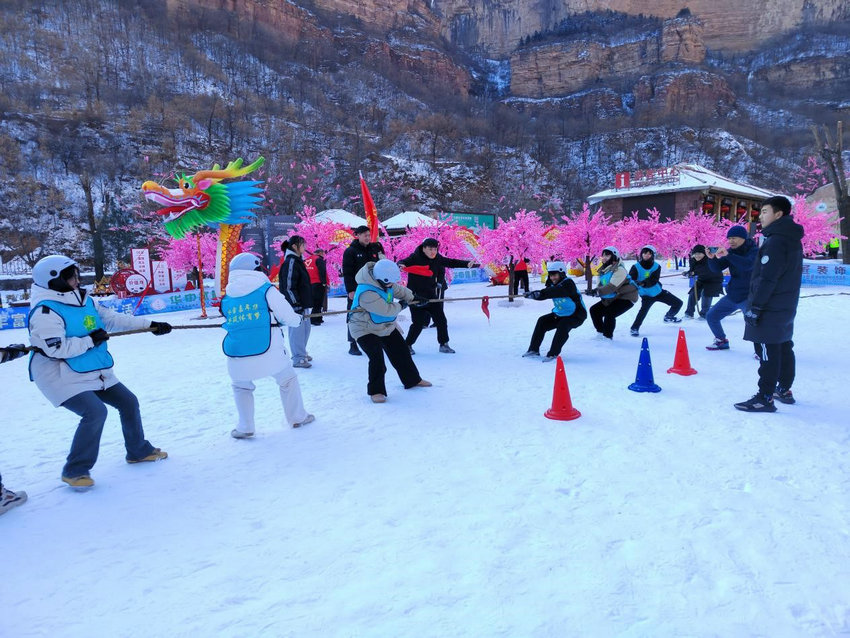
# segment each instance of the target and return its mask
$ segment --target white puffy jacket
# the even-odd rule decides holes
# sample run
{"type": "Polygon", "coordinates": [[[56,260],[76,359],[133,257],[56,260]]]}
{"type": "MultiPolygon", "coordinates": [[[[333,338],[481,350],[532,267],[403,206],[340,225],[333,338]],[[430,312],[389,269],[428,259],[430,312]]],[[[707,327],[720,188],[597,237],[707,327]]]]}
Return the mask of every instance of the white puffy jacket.
{"type": "MultiPolygon", "coordinates": [[[[58,407],[66,400],[83,392],[103,390],[120,383],[111,368],[82,373],[73,371],[65,360],[80,355],[95,345],[89,336],[79,337],[67,337],[64,321],[57,313],[42,306],[32,314],[29,322],[30,344],[39,348],[46,354],[34,353],[30,365],[30,373],[38,388],[53,405],[58,407]]],[[[124,314],[102,307],[95,302],[95,306],[107,332],[113,332],[148,328],[152,319],[124,314]]],[[[63,293],[33,285],[31,296],[31,308],[40,302],[50,300],[69,305],[82,306],[86,296],[76,291],[63,293]]]]}
{"type": "MultiPolygon", "coordinates": [[[[294,373],[290,358],[287,353],[281,328],[273,328],[271,335],[271,341],[268,351],[258,355],[245,357],[227,357],[228,372],[233,380],[248,381],[276,374],[288,368],[294,373]]],[[[247,295],[263,285],[269,283],[268,276],[258,271],[235,270],[229,272],[229,279],[225,292],[226,296],[237,297],[247,295]]],[[[267,289],[265,297],[271,313],[278,323],[296,327],[300,325],[302,317],[296,313],[280,292],[273,286],[267,289]]]]}

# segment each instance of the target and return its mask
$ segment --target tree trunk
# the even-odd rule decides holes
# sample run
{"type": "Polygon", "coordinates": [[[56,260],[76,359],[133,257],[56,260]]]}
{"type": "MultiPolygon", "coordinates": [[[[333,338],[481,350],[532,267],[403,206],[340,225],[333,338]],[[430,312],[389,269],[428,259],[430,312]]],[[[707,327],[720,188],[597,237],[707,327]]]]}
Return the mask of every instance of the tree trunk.
{"type": "Polygon", "coordinates": [[[821,139],[820,129],[813,125],[812,130],[818,151],[825,163],[834,187],[840,223],[840,234],[845,237],[841,240],[842,258],[843,264],[850,264],[850,193],[848,189],[843,158],[843,121],[838,121],[836,128],[836,141],[832,140],[829,128],[823,127],[823,139],[821,139]]]}
{"type": "MultiPolygon", "coordinates": [[[[92,191],[92,177],[85,173],[79,176],[79,181],[84,193],[86,204],[86,219],[88,226],[88,231],[91,237],[92,247],[92,259],[94,264],[95,274],[95,280],[100,281],[104,275],[104,248],[102,235],[99,221],[95,213],[92,191]]],[[[109,198],[107,197],[106,206],[109,202],[109,198]]]]}
{"type": "Polygon", "coordinates": [[[585,258],[584,271],[586,283],[586,291],[589,292],[593,287],[593,279],[591,259],[591,255],[586,255],[585,258]]]}

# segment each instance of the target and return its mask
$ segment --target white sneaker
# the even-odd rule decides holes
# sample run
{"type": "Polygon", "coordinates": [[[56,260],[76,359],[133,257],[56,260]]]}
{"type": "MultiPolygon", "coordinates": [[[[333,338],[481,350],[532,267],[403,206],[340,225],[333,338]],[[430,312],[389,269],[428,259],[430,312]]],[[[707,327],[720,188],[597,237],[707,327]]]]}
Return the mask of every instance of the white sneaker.
{"type": "Polygon", "coordinates": [[[315,419],[314,415],[308,414],[301,422],[297,422],[292,424],[292,428],[298,428],[302,426],[313,422],[315,419]]]}
{"type": "Polygon", "coordinates": [[[25,491],[14,492],[3,487],[0,487],[0,515],[1,515],[22,504],[28,499],[27,495],[25,491]]]}
{"type": "Polygon", "coordinates": [[[312,367],[312,364],[305,358],[306,359],[301,359],[293,364],[293,367],[298,368],[308,368],[312,367]]]}
{"type": "Polygon", "coordinates": [[[243,432],[236,429],[231,430],[231,436],[236,439],[245,439],[250,438],[254,436],[254,432],[243,432]]]}

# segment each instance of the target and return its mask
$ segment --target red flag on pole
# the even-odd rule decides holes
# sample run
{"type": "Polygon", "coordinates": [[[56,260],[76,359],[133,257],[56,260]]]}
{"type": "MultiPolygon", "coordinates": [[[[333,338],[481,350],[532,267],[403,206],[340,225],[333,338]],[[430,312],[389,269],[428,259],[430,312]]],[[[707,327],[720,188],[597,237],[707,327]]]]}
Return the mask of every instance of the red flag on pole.
{"type": "Polygon", "coordinates": [[[489,323],[490,318],[489,307],[489,296],[482,296],[481,306],[482,312],[485,314],[489,323]]]}
{"type": "Polygon", "coordinates": [[[375,242],[378,238],[378,217],[376,208],[366,183],[361,172],[359,172],[361,189],[364,209],[368,226],[370,230],[370,241],[375,242]]]}

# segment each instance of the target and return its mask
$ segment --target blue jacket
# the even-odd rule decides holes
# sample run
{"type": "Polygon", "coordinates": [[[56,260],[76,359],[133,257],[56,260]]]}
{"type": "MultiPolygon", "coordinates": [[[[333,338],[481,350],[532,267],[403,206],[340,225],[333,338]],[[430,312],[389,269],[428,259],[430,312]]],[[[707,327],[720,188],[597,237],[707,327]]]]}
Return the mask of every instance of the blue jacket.
{"type": "Polygon", "coordinates": [[[726,288],[726,294],[730,301],[740,303],[746,300],[748,295],[750,279],[756,258],[758,254],[758,247],[754,241],[748,238],[739,248],[729,250],[726,256],[718,258],[707,258],[709,268],[715,272],[722,273],[727,267],[730,272],[730,279],[726,288]]]}

